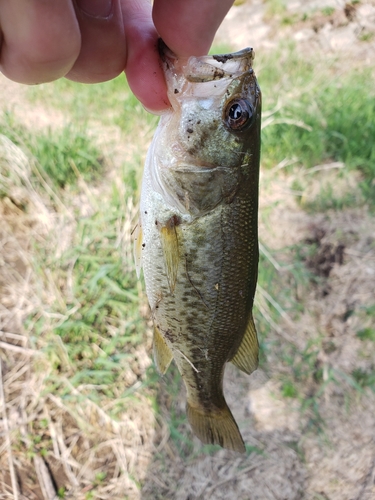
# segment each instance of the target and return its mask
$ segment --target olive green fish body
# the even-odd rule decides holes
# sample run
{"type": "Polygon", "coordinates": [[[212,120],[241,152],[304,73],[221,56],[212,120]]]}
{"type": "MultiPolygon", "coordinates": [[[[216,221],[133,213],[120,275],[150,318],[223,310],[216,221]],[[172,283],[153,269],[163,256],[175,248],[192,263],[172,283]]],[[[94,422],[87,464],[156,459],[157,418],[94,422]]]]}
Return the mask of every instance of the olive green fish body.
{"type": "MultiPolygon", "coordinates": [[[[159,370],[164,373],[173,357],[187,388],[187,415],[194,431],[203,442],[217,443],[226,448],[244,452],[243,440],[223,396],[223,378],[225,365],[229,360],[248,373],[257,368],[258,346],[251,312],[257,279],[258,253],[257,219],[260,136],[260,92],[251,69],[251,51],[242,51],[239,56],[237,76],[220,76],[231,56],[222,56],[224,63],[215,60],[216,79],[221,80],[222,88],[216,99],[210,101],[203,84],[214,84],[210,68],[200,68],[199,76],[203,81],[188,81],[193,67],[209,63],[212,58],[190,58],[183,78],[177,74],[170,75],[172,63],[179,72],[179,61],[169,55],[163,61],[169,65],[166,71],[170,94],[180,94],[173,111],[162,119],[147,158],[142,189],[140,216],[140,230],[136,243],[136,255],[141,258],[154,327],[154,357],[159,370]],[[229,128],[239,123],[228,124],[228,108],[236,106],[239,100],[241,106],[248,106],[250,123],[239,130],[229,128]],[[195,86],[201,87],[194,95],[195,86]]],[[[241,118],[241,108],[229,111],[236,118],[241,118]]]]}

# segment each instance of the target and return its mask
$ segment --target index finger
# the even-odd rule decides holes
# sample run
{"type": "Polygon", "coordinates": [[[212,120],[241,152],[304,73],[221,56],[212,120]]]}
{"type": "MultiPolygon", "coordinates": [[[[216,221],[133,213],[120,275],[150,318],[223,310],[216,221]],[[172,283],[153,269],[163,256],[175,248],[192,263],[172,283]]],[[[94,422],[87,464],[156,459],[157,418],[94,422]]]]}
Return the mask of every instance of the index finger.
{"type": "Polygon", "coordinates": [[[155,26],[160,36],[169,48],[178,56],[198,56],[207,54],[213,40],[215,34],[222,21],[235,0],[172,0],[155,0],[153,8],[153,18],[155,26]]]}

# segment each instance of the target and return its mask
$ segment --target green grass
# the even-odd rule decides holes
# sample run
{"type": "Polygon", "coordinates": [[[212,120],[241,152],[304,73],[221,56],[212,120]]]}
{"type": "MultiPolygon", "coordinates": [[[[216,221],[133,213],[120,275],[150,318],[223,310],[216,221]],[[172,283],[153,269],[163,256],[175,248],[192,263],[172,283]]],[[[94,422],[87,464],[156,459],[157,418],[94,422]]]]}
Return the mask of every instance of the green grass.
{"type": "Polygon", "coordinates": [[[375,328],[371,328],[370,327],[359,330],[357,333],[358,338],[361,340],[369,340],[375,342],[375,328]]]}
{"type": "Polygon", "coordinates": [[[45,257],[45,264],[54,274],[54,280],[58,283],[65,300],[56,302],[54,309],[61,319],[51,327],[53,335],[45,350],[56,371],[56,376],[51,376],[51,382],[59,384],[58,379],[59,375],[65,375],[73,387],[90,386],[85,395],[98,404],[103,396],[120,402],[114,407],[111,413],[112,417],[122,408],[122,399],[133,395],[129,388],[135,380],[133,376],[128,383],[123,377],[132,371],[137,364],[134,358],[135,347],[145,342],[145,323],[139,312],[139,286],[132,264],[122,254],[118,241],[118,227],[121,215],[126,209],[122,195],[114,187],[107,200],[102,200],[102,209],[90,217],[79,219],[75,231],[75,237],[70,248],[57,261],[47,253],[45,257]],[[61,350],[66,354],[62,357],[61,350]]]}
{"type": "Polygon", "coordinates": [[[147,113],[131,91],[123,74],[110,81],[98,84],[84,85],[64,79],[34,87],[30,87],[29,92],[30,99],[34,102],[47,101],[49,106],[59,109],[65,113],[68,112],[74,122],[84,126],[89,122],[106,126],[118,125],[124,132],[130,133],[136,124],[142,129],[154,127],[158,121],[158,117],[147,113]]]}
{"type": "Polygon", "coordinates": [[[282,15],[286,12],[287,9],[284,0],[266,0],[266,8],[265,15],[267,19],[272,19],[275,17],[282,15]]]}
{"type": "Polygon", "coordinates": [[[227,54],[233,52],[233,48],[228,44],[227,44],[221,43],[223,44],[216,44],[212,46],[209,52],[210,55],[227,54]]]}
{"type": "Polygon", "coordinates": [[[157,400],[157,405],[160,411],[159,401],[162,397],[163,401],[163,407],[168,413],[166,420],[167,420],[169,432],[174,448],[180,457],[190,457],[194,450],[193,436],[189,426],[185,410],[180,408],[178,403],[181,399],[181,389],[183,382],[176,365],[173,362],[164,376],[158,380],[161,386],[157,400]]]}
{"type": "MultiPolygon", "coordinates": [[[[39,312],[27,320],[27,327],[34,332],[32,340],[34,346],[41,344],[53,369],[48,377],[46,390],[60,395],[64,400],[78,403],[87,398],[100,406],[103,399],[114,401],[109,413],[112,419],[123,412],[128,400],[135,397],[144,385],[143,374],[139,378],[133,374],[138,371],[135,353],[138,346],[146,343],[146,325],[140,313],[140,284],[136,279],[132,258],[124,254],[120,236],[122,224],[136,224],[128,218],[134,216],[135,210],[128,207],[128,201],[137,193],[140,161],[136,152],[130,163],[121,165],[117,170],[115,180],[106,178],[106,160],[100,150],[98,137],[88,129],[96,114],[102,111],[103,101],[108,89],[106,84],[93,87],[61,81],[30,92],[35,100],[43,96],[53,106],[61,106],[62,94],[69,95],[66,106],[71,113],[82,113],[84,109],[76,110],[77,102],[85,106],[92,103],[81,124],[73,118],[75,125],[34,132],[17,122],[12,113],[6,113],[0,123],[0,132],[6,135],[26,153],[31,162],[33,174],[32,181],[37,190],[44,195],[52,194],[69,207],[82,187],[78,181],[82,178],[86,183],[84,190],[90,214],[84,217],[80,215],[79,202],[74,212],[74,237],[67,246],[65,241],[70,235],[60,234],[61,244],[68,249],[56,258],[53,249],[60,246],[60,241],[45,242],[38,249],[38,271],[44,280],[55,284],[55,298],[46,314],[39,312]],[[100,178],[100,196],[93,194],[100,178]],[[79,387],[79,395],[73,391],[79,387]]],[[[128,119],[124,130],[143,122],[138,113],[140,104],[131,96],[125,100],[130,107],[125,113],[128,119]]],[[[119,79],[111,83],[110,100],[123,94],[119,79]]],[[[151,384],[147,381],[146,394],[151,384]]]]}
{"type": "MultiPolygon", "coordinates": [[[[338,76],[333,76],[327,68],[322,69],[312,60],[301,60],[289,47],[266,60],[262,60],[258,77],[263,91],[265,116],[263,122],[265,126],[262,139],[263,165],[267,168],[272,168],[285,159],[296,159],[298,168],[310,169],[314,166],[332,162],[343,162],[346,169],[358,171],[361,176],[360,186],[365,200],[372,205],[375,199],[375,185],[373,181],[375,177],[375,122],[373,118],[375,111],[375,92],[371,70],[354,70],[338,76]]],[[[338,203],[342,206],[353,201],[344,199],[338,203]]]]}
{"type": "Polygon", "coordinates": [[[84,129],[76,126],[68,125],[55,129],[42,130],[36,133],[26,127],[17,120],[11,112],[5,112],[0,118],[0,133],[7,137],[24,151],[32,164],[34,178],[38,174],[54,188],[64,188],[68,186],[75,186],[80,177],[89,182],[98,179],[104,170],[104,159],[95,143],[95,139],[88,136],[84,129]]]}
{"type": "Polygon", "coordinates": [[[326,7],[322,9],[322,13],[326,16],[331,16],[335,11],[336,10],[332,7],[326,7]]]}
{"type": "Polygon", "coordinates": [[[372,32],[364,32],[359,35],[359,39],[363,42],[368,42],[374,39],[374,33],[372,32]]]}
{"type": "Polygon", "coordinates": [[[358,383],[360,387],[365,388],[369,388],[373,391],[375,392],[375,366],[371,371],[358,368],[354,370],[353,369],[352,375],[353,379],[358,383]]]}

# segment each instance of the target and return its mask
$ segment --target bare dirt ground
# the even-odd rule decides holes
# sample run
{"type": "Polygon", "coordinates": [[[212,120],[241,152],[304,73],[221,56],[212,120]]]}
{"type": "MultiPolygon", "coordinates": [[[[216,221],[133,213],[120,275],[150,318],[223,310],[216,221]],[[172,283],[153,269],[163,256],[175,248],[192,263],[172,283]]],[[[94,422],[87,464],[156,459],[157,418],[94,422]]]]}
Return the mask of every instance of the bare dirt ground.
{"type": "MultiPolygon", "coordinates": [[[[323,340],[315,362],[326,383],[319,410],[325,425],[320,433],[311,430],[312,410],[302,413],[293,399],[282,397],[280,379],[285,370],[281,359],[269,357],[270,372],[259,371],[247,378],[229,365],[226,373],[225,394],[246,441],[255,451],[245,458],[224,450],[201,456],[198,440],[194,441],[196,457],[182,458],[168,442],[168,427],[163,419],[156,419],[148,402],[131,410],[119,425],[108,421],[98,408],[82,409],[79,415],[70,415],[51,398],[42,396],[44,361],[39,359],[32,335],[24,321],[31,311],[47,305],[54,290],[41,290],[33,265],[33,245],[66,223],[48,210],[30,185],[28,166],[20,151],[4,141],[0,148],[1,168],[16,171],[8,195],[0,203],[0,499],[42,500],[55,498],[56,485],[71,484],[64,498],[199,500],[203,499],[278,500],[375,500],[375,394],[369,389],[359,393],[345,376],[356,368],[375,368],[373,342],[364,343],[355,335],[359,329],[372,326],[368,317],[360,313],[374,301],[375,264],[375,221],[365,208],[310,215],[297,206],[292,188],[293,179],[280,175],[273,183],[272,172],[263,174],[261,188],[261,210],[268,210],[267,223],[260,217],[261,241],[275,251],[297,242],[313,241],[319,251],[306,263],[325,280],[300,290],[300,300],[304,307],[298,317],[289,318],[285,312],[282,323],[272,329],[269,342],[293,342],[301,351],[319,331],[323,340]],[[36,457],[26,460],[11,447],[10,437],[17,433],[28,440],[30,420],[44,413],[48,422],[55,422],[46,432],[51,436],[54,453],[45,461],[36,457]],[[113,472],[113,481],[100,491],[90,488],[96,472],[106,467],[113,472]],[[101,421],[102,436],[80,434],[79,419],[101,421]],[[117,469],[125,471],[120,483],[115,481],[117,469]],[[14,481],[19,484],[19,495],[14,492],[14,481]],[[329,383],[332,377],[339,379],[341,384],[329,383]],[[79,443],[82,451],[74,453],[79,443]]],[[[332,55],[344,64],[363,65],[375,62],[375,1],[348,4],[340,0],[286,1],[286,15],[291,17],[309,13],[309,20],[280,24],[270,15],[265,2],[252,0],[233,8],[219,31],[217,40],[239,49],[251,44],[257,52],[272,50],[285,40],[292,40],[307,58],[312,52],[332,55]],[[321,12],[331,6],[332,12],[321,12]]],[[[34,126],[44,126],[64,119],[53,110],[36,110],[27,101],[23,87],[2,80],[1,107],[13,104],[16,112],[34,126]]],[[[280,270],[288,287],[288,273],[282,270],[294,256],[283,255],[280,270]]],[[[267,291],[258,291],[257,301],[267,313],[267,291]]],[[[317,387],[312,376],[307,384],[312,401],[317,387]]],[[[165,398],[167,380],[161,380],[160,400],[165,398]]],[[[322,171],[320,182],[326,182],[329,172],[322,171]]],[[[184,412],[184,393],[178,403],[184,412]]]]}

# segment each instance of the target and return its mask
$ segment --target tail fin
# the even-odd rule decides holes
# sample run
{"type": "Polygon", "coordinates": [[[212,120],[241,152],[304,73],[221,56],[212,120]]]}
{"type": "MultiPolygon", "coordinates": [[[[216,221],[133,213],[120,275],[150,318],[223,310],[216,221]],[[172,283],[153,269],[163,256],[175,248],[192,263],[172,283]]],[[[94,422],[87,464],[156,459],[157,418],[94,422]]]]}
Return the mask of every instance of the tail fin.
{"type": "Polygon", "coordinates": [[[208,444],[218,444],[224,448],[243,453],[245,452],[245,446],[241,434],[230,410],[227,405],[219,411],[209,413],[201,409],[196,408],[192,406],[187,401],[187,413],[188,419],[193,431],[202,442],[208,444]]]}

